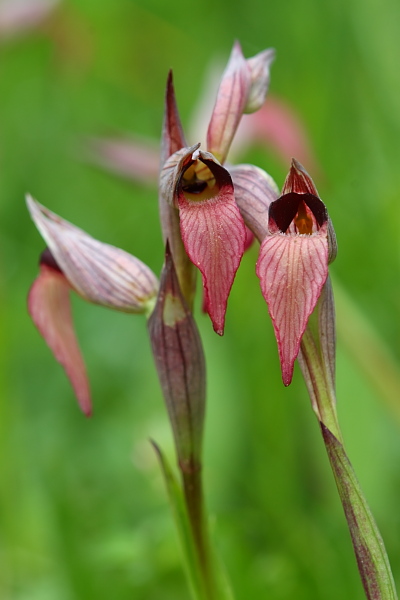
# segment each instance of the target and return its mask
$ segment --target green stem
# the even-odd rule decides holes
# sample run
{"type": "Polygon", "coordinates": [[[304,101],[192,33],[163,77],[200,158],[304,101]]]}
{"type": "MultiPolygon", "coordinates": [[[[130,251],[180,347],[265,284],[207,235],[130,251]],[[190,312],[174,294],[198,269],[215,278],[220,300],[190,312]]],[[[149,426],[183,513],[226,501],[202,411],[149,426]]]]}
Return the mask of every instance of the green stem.
{"type": "Polygon", "coordinates": [[[339,425],[336,408],[336,399],[333,387],[328,380],[327,372],[320,358],[320,355],[312,333],[308,327],[307,327],[302,339],[301,345],[302,361],[304,361],[307,371],[306,382],[308,387],[312,386],[312,403],[314,411],[319,421],[324,424],[335,436],[338,440],[342,442],[342,436],[339,425]]]}
{"type": "Polygon", "coordinates": [[[302,340],[299,361],[311,400],[313,409],[319,421],[325,445],[347,521],[365,594],[368,600],[397,600],[397,595],[386,550],[381,536],[345,450],[336,412],[335,377],[335,320],[332,290],[328,280],[313,315],[311,316],[302,340]]]}
{"type": "Polygon", "coordinates": [[[205,515],[202,475],[201,465],[192,463],[190,467],[181,468],[181,474],[185,501],[190,525],[193,537],[195,550],[197,554],[197,559],[206,599],[209,600],[218,600],[219,596],[216,587],[215,575],[213,568],[213,561],[211,555],[211,547],[207,522],[205,515]]]}

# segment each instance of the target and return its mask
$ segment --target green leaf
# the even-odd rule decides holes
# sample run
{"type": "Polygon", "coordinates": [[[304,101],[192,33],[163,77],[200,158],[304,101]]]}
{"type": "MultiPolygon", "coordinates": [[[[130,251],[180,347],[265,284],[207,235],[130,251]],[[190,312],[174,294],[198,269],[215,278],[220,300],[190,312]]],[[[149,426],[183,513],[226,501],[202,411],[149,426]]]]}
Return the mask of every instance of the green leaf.
{"type": "Polygon", "coordinates": [[[350,531],[360,574],[366,595],[369,600],[397,600],[397,595],[388,558],[380,533],[358,482],[352,466],[342,445],[332,433],[324,424],[320,423],[323,436],[350,531]]]}

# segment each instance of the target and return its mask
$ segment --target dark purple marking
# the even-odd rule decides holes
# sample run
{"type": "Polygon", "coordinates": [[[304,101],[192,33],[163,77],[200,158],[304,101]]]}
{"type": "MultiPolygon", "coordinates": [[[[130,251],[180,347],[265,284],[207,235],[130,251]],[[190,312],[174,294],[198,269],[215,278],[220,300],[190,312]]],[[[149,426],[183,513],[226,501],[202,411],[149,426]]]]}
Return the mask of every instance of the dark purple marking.
{"type": "Polygon", "coordinates": [[[276,224],[280,231],[285,233],[295,217],[299,208],[300,202],[304,201],[311,211],[319,227],[326,223],[328,218],[326,207],[318,197],[308,193],[300,193],[291,192],[282,196],[270,204],[269,212],[269,219],[276,224]]]}
{"type": "Polygon", "coordinates": [[[41,265],[45,265],[61,273],[63,273],[62,272],[49,248],[46,248],[42,253],[40,256],[39,260],[39,264],[41,265]]]}

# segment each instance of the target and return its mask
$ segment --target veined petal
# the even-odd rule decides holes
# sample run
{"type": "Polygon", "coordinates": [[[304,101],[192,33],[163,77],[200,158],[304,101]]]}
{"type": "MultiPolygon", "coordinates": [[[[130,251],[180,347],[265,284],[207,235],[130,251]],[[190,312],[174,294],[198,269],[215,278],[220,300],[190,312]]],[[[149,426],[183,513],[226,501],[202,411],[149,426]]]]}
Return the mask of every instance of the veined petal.
{"type": "Polygon", "coordinates": [[[91,302],[126,312],[145,313],[154,303],[158,288],[158,283],[157,279],[150,269],[138,259],[119,248],[99,242],[80,229],[59,217],[38,203],[28,196],[27,203],[31,216],[49,248],[58,266],[65,276],[70,284],[82,297],[91,302]]]}
{"type": "Polygon", "coordinates": [[[286,178],[282,191],[282,195],[291,193],[306,194],[310,194],[319,197],[316,187],[312,179],[303,166],[297,160],[293,158],[290,170],[286,178]]]}
{"type": "Polygon", "coordinates": [[[216,156],[221,163],[225,161],[234,135],[244,112],[253,112],[261,108],[267,93],[270,79],[269,68],[275,54],[273,49],[266,50],[247,60],[244,57],[239,43],[237,41],[233,47],[229,61],[222,78],[213,112],[207,132],[207,149],[216,156]]]}
{"type": "Polygon", "coordinates": [[[260,242],[264,239],[268,232],[268,225],[269,221],[268,214],[270,204],[277,199],[279,195],[279,191],[273,179],[264,171],[256,166],[244,164],[228,168],[234,185],[236,203],[246,224],[260,242]]]}
{"type": "Polygon", "coordinates": [[[161,167],[170,156],[182,148],[186,146],[183,130],[177,107],[173,83],[173,78],[172,71],[170,71],[168,76],[165,100],[165,109],[162,133],[161,167]]]}
{"type": "Polygon", "coordinates": [[[198,267],[202,274],[204,291],[204,305],[212,320],[214,329],[219,335],[223,334],[227,301],[233,281],[244,251],[246,236],[245,226],[235,201],[232,180],[227,170],[217,163],[209,153],[199,153],[199,160],[205,164],[216,179],[216,192],[214,196],[199,200],[190,198],[180,189],[178,198],[180,217],[181,234],[186,251],[192,262],[198,267]]]}
{"type": "Polygon", "coordinates": [[[40,265],[40,274],[31,287],[28,298],[28,309],[32,319],[42,336],[52,351],[56,359],[63,367],[72,385],[82,410],[88,417],[91,413],[91,403],[89,386],[84,363],[73,327],[69,295],[71,288],[67,280],[60,271],[45,264],[40,265]]]}
{"type": "Polygon", "coordinates": [[[246,61],[251,73],[251,85],[248,94],[244,112],[248,113],[252,113],[259,110],[264,103],[268,91],[270,80],[270,66],[275,57],[275,50],[271,48],[259,53],[246,61]]]}
{"type": "Polygon", "coordinates": [[[246,105],[248,94],[251,84],[251,72],[244,57],[239,43],[237,41],[233,47],[231,55],[227,66],[222,78],[213,112],[208,129],[207,136],[207,147],[210,152],[216,156],[222,164],[225,160],[232,140],[246,105]]]}
{"type": "Polygon", "coordinates": [[[268,306],[269,312],[272,319],[279,350],[283,381],[285,385],[289,385],[292,379],[294,362],[299,352],[301,338],[305,330],[309,317],[314,309],[328,274],[328,254],[327,225],[325,224],[316,234],[291,236],[279,233],[266,237],[261,246],[259,258],[257,264],[257,275],[260,279],[261,289],[268,306]]]}

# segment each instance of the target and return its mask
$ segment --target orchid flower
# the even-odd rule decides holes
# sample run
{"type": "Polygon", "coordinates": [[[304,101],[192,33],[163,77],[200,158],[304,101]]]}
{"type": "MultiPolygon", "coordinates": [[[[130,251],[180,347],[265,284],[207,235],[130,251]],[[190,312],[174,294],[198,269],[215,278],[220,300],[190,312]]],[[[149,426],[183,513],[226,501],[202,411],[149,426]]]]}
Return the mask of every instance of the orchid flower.
{"type": "Polygon", "coordinates": [[[270,204],[268,216],[268,227],[265,238],[262,242],[257,267],[257,274],[260,280],[261,289],[268,306],[278,344],[283,379],[284,385],[289,385],[292,379],[294,362],[299,352],[301,340],[309,318],[315,307],[328,276],[328,264],[336,257],[336,240],[333,228],[325,206],[318,196],[314,183],[306,171],[297,161],[293,159],[291,168],[284,185],[281,196],[270,204]]]}
{"type": "Polygon", "coordinates": [[[28,310],[36,326],[52,351],[56,359],[63,366],[75,392],[82,411],[87,415],[91,415],[91,405],[90,392],[86,370],[73,327],[69,294],[72,289],[87,301],[128,313],[149,313],[154,306],[158,288],[158,280],[149,268],[138,259],[123,250],[96,240],[86,233],[53,213],[28,196],[27,204],[32,218],[47,244],[48,248],[41,254],[39,275],[31,287],[28,298],[28,310]]]}
{"type": "MultiPolygon", "coordinates": [[[[237,204],[237,194],[228,169],[222,166],[243,113],[257,111],[264,102],[269,83],[269,67],[274,55],[274,50],[266,50],[248,60],[244,58],[240,46],[237,42],[233,48],[229,62],[222,78],[207,133],[207,151],[199,150],[200,143],[189,147],[185,142],[175,100],[171,75],[168,81],[167,87],[160,182],[160,207],[164,238],[175,239],[177,234],[171,235],[172,222],[179,223],[180,236],[186,253],[190,260],[201,272],[203,281],[204,305],[212,321],[214,329],[218,334],[223,335],[227,302],[231,287],[245,249],[247,235],[244,221],[237,204]]],[[[170,249],[176,264],[179,278],[180,261],[173,243],[170,249]]]]}

